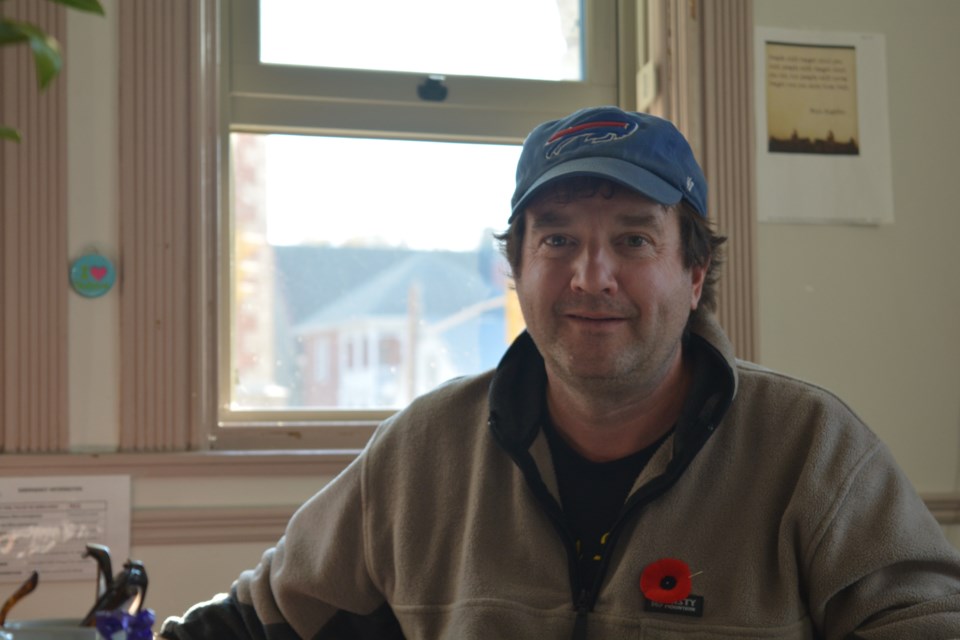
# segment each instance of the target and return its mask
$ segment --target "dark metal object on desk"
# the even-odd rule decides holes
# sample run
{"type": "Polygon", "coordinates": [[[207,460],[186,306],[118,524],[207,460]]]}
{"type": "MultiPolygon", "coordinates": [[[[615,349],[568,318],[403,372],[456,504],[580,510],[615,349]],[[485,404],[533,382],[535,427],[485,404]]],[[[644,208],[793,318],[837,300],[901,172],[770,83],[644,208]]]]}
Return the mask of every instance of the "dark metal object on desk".
{"type": "Polygon", "coordinates": [[[0,609],[0,627],[2,627],[9,612],[17,602],[30,593],[37,587],[39,575],[35,569],[25,582],[21,584],[19,588],[6,600],[0,609]]]}
{"type": "Polygon", "coordinates": [[[124,565],[124,569],[113,580],[109,588],[98,597],[94,605],[81,622],[81,626],[94,626],[97,611],[110,611],[121,609],[130,614],[137,614],[142,607],[144,601],[148,583],[148,579],[144,566],[140,561],[128,560],[124,565]]]}
{"type": "Polygon", "coordinates": [[[104,545],[88,543],[83,557],[93,557],[97,563],[98,567],[98,572],[97,589],[94,597],[98,598],[104,594],[112,586],[114,578],[112,570],[112,563],[109,548],[104,545]]]}

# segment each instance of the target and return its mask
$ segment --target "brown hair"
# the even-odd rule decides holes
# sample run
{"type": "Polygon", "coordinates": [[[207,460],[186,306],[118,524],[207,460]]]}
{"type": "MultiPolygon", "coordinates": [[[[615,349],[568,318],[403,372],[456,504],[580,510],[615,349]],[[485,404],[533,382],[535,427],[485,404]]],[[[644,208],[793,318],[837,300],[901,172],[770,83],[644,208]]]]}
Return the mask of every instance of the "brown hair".
{"type": "MultiPolygon", "coordinates": [[[[699,307],[715,312],[717,303],[717,285],[723,260],[722,246],[727,238],[715,233],[710,222],[684,201],[669,208],[677,212],[679,219],[683,265],[686,269],[707,266],[699,307]]],[[[603,198],[611,198],[622,186],[606,179],[586,176],[581,176],[561,180],[552,184],[537,195],[531,204],[548,197],[567,202],[600,194],[603,198]]],[[[515,278],[520,275],[523,238],[525,234],[525,216],[519,211],[507,230],[495,236],[515,278]]]]}

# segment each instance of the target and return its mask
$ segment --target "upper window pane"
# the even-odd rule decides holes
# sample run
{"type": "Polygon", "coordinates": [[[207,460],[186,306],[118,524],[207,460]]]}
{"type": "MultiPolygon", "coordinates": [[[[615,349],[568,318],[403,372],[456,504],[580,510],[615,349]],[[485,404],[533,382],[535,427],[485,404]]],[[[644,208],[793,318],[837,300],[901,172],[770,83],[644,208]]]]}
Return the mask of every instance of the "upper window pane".
{"type": "Polygon", "coordinates": [[[486,0],[482,2],[466,3],[449,0],[260,0],[260,59],[262,63],[435,74],[573,81],[583,80],[582,0],[486,0]]]}

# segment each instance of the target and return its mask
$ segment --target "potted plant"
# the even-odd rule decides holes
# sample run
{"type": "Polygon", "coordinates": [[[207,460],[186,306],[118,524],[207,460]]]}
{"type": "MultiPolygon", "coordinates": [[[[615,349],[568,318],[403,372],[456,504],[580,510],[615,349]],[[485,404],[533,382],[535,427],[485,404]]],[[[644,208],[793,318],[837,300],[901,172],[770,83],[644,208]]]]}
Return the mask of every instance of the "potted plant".
{"type": "MultiPolygon", "coordinates": [[[[39,88],[43,90],[59,74],[62,64],[62,58],[59,44],[55,38],[46,33],[38,26],[30,23],[13,20],[0,16],[0,46],[26,44],[31,48],[35,64],[39,88]]],[[[48,0],[55,3],[83,11],[104,15],[103,8],[98,0],[48,0]]],[[[17,130],[0,124],[0,138],[20,142],[20,135],[17,130]]]]}

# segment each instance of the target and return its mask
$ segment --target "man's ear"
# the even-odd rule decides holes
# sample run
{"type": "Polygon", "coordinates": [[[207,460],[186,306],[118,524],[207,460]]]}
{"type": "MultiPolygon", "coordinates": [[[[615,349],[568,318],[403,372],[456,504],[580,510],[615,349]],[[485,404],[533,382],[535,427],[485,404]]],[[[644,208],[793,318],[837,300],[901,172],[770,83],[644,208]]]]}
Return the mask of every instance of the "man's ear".
{"type": "Polygon", "coordinates": [[[702,294],[706,276],[710,265],[709,259],[702,265],[694,265],[689,269],[692,287],[691,292],[691,312],[697,309],[702,294]]]}

